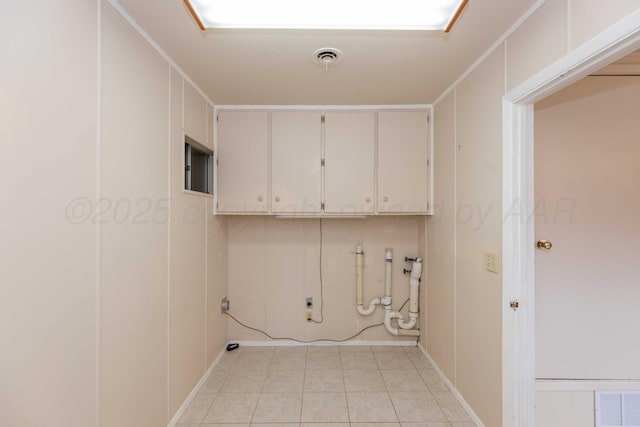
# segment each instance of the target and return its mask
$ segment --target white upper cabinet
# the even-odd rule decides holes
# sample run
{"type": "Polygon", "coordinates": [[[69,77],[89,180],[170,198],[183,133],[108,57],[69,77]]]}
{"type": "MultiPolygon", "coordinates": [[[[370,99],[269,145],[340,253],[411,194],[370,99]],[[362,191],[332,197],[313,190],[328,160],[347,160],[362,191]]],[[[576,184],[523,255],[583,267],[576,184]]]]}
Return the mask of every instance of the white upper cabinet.
{"type": "Polygon", "coordinates": [[[272,166],[272,180],[271,205],[273,213],[305,214],[321,213],[321,153],[322,133],[321,112],[272,112],[272,150],[271,154],[272,166]]]}
{"type": "Polygon", "coordinates": [[[218,211],[228,213],[268,213],[269,200],[268,187],[268,142],[269,128],[268,111],[219,111],[218,116],[218,172],[218,211]]]}
{"type": "Polygon", "coordinates": [[[378,208],[379,213],[428,213],[429,189],[430,185],[428,160],[430,155],[428,111],[385,111],[378,113],[378,190],[377,198],[378,208]]]}
{"type": "Polygon", "coordinates": [[[184,131],[186,135],[203,145],[207,146],[208,148],[213,149],[213,141],[208,141],[207,134],[207,101],[186,81],[184,81],[184,131]]]}
{"type": "Polygon", "coordinates": [[[243,109],[222,107],[218,109],[217,138],[218,169],[217,212],[238,214],[313,215],[324,214],[333,216],[391,214],[420,215],[429,214],[430,202],[431,171],[429,159],[431,152],[429,109],[383,110],[352,108],[330,108],[325,110],[262,108],[243,109]]]}
{"type": "Polygon", "coordinates": [[[326,112],[325,117],[325,163],[324,194],[325,212],[334,214],[373,213],[375,205],[374,200],[374,181],[375,111],[346,111],[344,112],[326,112]]]}

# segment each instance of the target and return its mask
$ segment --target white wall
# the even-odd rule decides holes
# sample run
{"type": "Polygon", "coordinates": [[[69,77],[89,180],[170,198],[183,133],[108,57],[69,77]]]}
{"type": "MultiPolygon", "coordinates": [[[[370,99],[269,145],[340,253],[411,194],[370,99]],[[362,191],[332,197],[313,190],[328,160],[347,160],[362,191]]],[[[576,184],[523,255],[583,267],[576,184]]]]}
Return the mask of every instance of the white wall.
{"type": "Polygon", "coordinates": [[[455,176],[456,172],[455,157],[456,148],[455,141],[455,99],[453,92],[434,108],[434,157],[437,161],[434,171],[434,188],[435,200],[434,215],[426,219],[429,236],[427,241],[426,288],[427,300],[426,319],[427,338],[423,343],[431,356],[448,378],[452,379],[455,375],[455,247],[455,176]]]}
{"type": "MultiPolygon", "coordinates": [[[[165,426],[226,342],[226,318],[219,313],[219,299],[226,294],[226,221],[212,216],[212,198],[183,194],[183,78],[106,1],[82,3],[57,0],[46,2],[3,2],[0,6],[0,45],[7,61],[0,69],[0,155],[2,192],[7,201],[2,211],[0,249],[0,315],[4,344],[0,361],[0,426],[165,426]]],[[[202,134],[212,134],[210,125],[202,134]]]]}
{"type": "Polygon", "coordinates": [[[168,344],[167,337],[168,229],[166,221],[155,221],[142,215],[138,220],[132,220],[127,212],[130,207],[135,213],[140,205],[168,198],[168,157],[167,142],[169,106],[169,66],[126,22],[110,5],[104,5],[102,11],[102,105],[99,174],[100,193],[106,212],[101,218],[99,255],[100,263],[100,305],[99,309],[100,347],[100,417],[102,425],[159,425],[167,419],[166,398],[168,344]]]}
{"type": "Polygon", "coordinates": [[[501,402],[502,398],[501,336],[502,286],[500,276],[483,270],[485,252],[501,252],[501,188],[502,118],[500,100],[504,93],[518,85],[640,7],[634,0],[611,2],[560,0],[547,0],[541,7],[482,60],[479,66],[441,97],[435,105],[436,134],[435,149],[436,216],[428,219],[429,253],[427,268],[429,277],[427,301],[429,309],[427,350],[486,426],[502,426],[501,402]],[[446,170],[455,164],[455,176],[446,170]],[[442,248],[441,253],[434,256],[435,248],[442,248]],[[456,336],[454,341],[447,338],[452,332],[456,336]],[[449,246],[453,240],[457,246],[452,250],[449,246]],[[438,126],[446,126],[447,130],[438,130],[438,126]],[[455,146],[454,159],[450,152],[455,146]]]}
{"type": "Polygon", "coordinates": [[[0,426],[91,426],[96,422],[96,225],[83,219],[83,201],[77,202],[77,210],[67,211],[70,201],[85,197],[89,205],[96,199],[97,68],[96,2],[56,1],[42,2],[0,1],[0,50],[2,57],[0,77],[0,192],[2,199],[0,214],[0,335],[2,339],[0,354],[0,426]]]}
{"type": "Polygon", "coordinates": [[[595,425],[594,406],[594,395],[593,391],[586,391],[540,391],[536,393],[536,423],[538,426],[551,427],[592,427],[595,425]]]}
{"type": "MultiPolygon", "coordinates": [[[[364,282],[365,302],[384,294],[385,248],[390,247],[394,249],[393,276],[393,307],[398,309],[408,297],[408,277],[402,274],[405,256],[417,256],[420,252],[419,244],[420,226],[424,221],[417,217],[375,217],[367,219],[323,219],[322,224],[323,245],[322,256],[325,307],[323,324],[307,323],[305,316],[305,298],[310,295],[314,301],[314,319],[320,320],[321,301],[319,264],[320,250],[320,224],[318,219],[282,219],[249,216],[245,217],[230,217],[228,222],[229,292],[232,313],[240,320],[256,328],[265,329],[273,336],[309,339],[329,338],[336,339],[346,338],[366,326],[383,321],[383,309],[379,307],[373,315],[365,317],[358,314],[355,307],[355,245],[361,244],[365,253],[364,282]]],[[[266,340],[261,334],[243,328],[229,320],[229,340],[266,340]]],[[[365,332],[356,339],[363,340],[385,340],[412,339],[411,337],[393,337],[382,326],[365,332]]],[[[408,307],[402,310],[406,317],[408,307]]]]}

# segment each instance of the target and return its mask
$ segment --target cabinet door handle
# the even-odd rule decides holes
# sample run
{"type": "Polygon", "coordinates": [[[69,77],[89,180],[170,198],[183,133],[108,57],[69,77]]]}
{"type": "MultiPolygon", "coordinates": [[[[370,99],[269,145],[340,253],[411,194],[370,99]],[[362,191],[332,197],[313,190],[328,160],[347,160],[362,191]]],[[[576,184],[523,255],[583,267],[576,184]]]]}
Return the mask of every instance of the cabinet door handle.
{"type": "Polygon", "coordinates": [[[258,197],[258,201],[261,202],[263,201],[263,196],[259,195],[258,197]]]}
{"type": "Polygon", "coordinates": [[[280,202],[280,197],[278,196],[276,196],[275,199],[276,202],[280,202]]]}
{"type": "Polygon", "coordinates": [[[370,197],[366,197],[365,200],[368,204],[371,200],[371,198],[370,197]]]}
{"type": "Polygon", "coordinates": [[[383,199],[384,202],[388,202],[388,196],[384,196],[383,199]]]}

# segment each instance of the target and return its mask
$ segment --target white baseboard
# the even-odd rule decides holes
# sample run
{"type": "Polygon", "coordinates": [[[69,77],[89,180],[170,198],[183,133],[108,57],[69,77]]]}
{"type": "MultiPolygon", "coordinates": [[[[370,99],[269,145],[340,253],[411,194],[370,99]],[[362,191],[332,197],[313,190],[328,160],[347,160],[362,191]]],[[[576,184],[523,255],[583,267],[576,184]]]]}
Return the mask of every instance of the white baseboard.
{"type": "Polygon", "coordinates": [[[226,351],[226,344],[220,352],[213,361],[206,372],[204,374],[187,397],[168,424],[167,427],[177,427],[178,422],[193,400],[208,377],[218,364],[223,355],[226,351]]]}
{"type": "Polygon", "coordinates": [[[231,341],[231,342],[240,344],[240,346],[255,347],[282,347],[305,346],[393,346],[412,347],[417,345],[417,341],[412,340],[382,341],[352,340],[338,343],[323,341],[324,342],[304,343],[289,340],[259,341],[231,341]]]}
{"type": "Polygon", "coordinates": [[[418,349],[422,352],[426,359],[427,359],[455,397],[467,412],[477,427],[486,427],[481,420],[473,410],[470,405],[466,402],[462,396],[453,384],[445,375],[438,365],[435,362],[428,354],[422,346],[418,345],[418,349]]]}

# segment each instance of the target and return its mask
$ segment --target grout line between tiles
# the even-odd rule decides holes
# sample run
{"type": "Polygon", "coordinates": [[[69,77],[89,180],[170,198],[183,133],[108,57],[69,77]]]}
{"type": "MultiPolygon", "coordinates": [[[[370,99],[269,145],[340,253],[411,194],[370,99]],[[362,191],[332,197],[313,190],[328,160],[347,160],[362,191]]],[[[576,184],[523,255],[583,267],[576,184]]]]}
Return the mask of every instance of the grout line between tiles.
{"type": "Polygon", "coordinates": [[[308,350],[307,348],[305,352],[304,363],[303,375],[302,384],[302,396],[300,406],[300,411],[299,422],[302,423],[303,410],[304,406],[305,394],[305,387],[307,366],[308,350]]]}
{"type": "Polygon", "coordinates": [[[346,383],[344,373],[344,367],[342,359],[342,352],[338,352],[340,363],[343,385],[347,414],[348,422],[351,423],[353,422],[351,418],[351,414],[349,408],[349,403],[347,391],[346,387],[346,383]]]}

